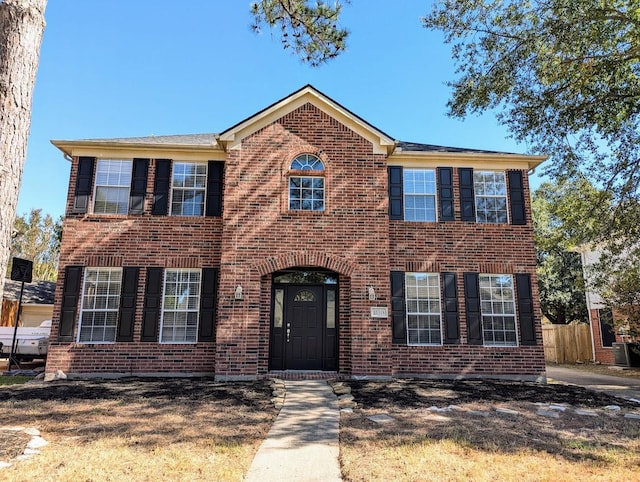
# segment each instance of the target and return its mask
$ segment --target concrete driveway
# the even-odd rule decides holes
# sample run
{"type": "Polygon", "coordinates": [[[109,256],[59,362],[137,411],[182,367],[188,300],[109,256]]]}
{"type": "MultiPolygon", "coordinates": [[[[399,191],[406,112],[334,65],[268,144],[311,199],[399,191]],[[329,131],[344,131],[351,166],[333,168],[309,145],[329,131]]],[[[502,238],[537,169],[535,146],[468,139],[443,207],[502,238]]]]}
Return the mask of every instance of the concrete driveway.
{"type": "Polygon", "coordinates": [[[640,379],[634,378],[619,377],[614,375],[605,375],[593,373],[583,370],[552,366],[546,366],[548,383],[563,383],[577,385],[596,391],[600,391],[608,394],[626,399],[633,399],[640,404],[640,379]]]}

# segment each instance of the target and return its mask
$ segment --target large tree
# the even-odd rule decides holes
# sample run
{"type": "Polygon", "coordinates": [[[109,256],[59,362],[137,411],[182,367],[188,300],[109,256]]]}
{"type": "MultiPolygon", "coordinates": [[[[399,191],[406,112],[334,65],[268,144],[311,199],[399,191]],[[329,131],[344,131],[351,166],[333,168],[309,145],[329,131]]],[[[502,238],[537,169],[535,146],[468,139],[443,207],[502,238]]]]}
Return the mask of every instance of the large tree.
{"type": "Polygon", "coordinates": [[[11,258],[16,257],[33,260],[33,276],[34,280],[52,281],[56,280],[58,268],[58,261],[62,230],[62,219],[55,220],[48,214],[43,214],[41,209],[32,209],[29,215],[17,216],[14,225],[11,248],[11,258]]]}
{"type": "Polygon", "coordinates": [[[282,45],[284,49],[291,49],[303,61],[313,66],[317,66],[339,55],[346,47],[347,30],[338,25],[343,2],[349,3],[349,0],[340,1],[336,0],[331,7],[330,2],[319,1],[297,0],[260,0],[251,4],[251,12],[254,18],[252,29],[257,33],[261,33],[261,26],[280,29],[282,45]]]}
{"type": "Polygon", "coordinates": [[[532,195],[532,208],[537,260],[537,269],[541,308],[544,315],[554,324],[564,324],[574,321],[586,322],[588,318],[585,295],[585,287],[582,264],[580,255],[573,250],[576,238],[582,235],[583,227],[576,225],[574,217],[582,210],[585,193],[597,193],[584,179],[557,184],[543,183],[532,195]]]}
{"type": "Polygon", "coordinates": [[[637,0],[525,0],[516,2],[507,0],[447,0],[434,3],[432,12],[422,19],[425,26],[443,32],[445,42],[452,44],[452,54],[457,67],[457,78],[450,83],[453,93],[448,105],[452,116],[459,117],[495,109],[499,119],[517,140],[528,143],[535,152],[550,154],[553,162],[546,170],[560,178],[582,173],[611,194],[616,217],[604,216],[600,228],[601,237],[622,236],[628,241],[638,237],[636,201],[640,196],[640,8],[637,0]]]}
{"type": "MultiPolygon", "coordinates": [[[[0,273],[5,274],[9,262],[11,235],[16,213],[16,208],[26,153],[27,141],[30,127],[32,98],[39,58],[40,46],[45,24],[44,15],[47,0],[2,0],[0,4],[0,273]]],[[[4,276],[0,276],[0,300],[4,289],[4,276]]]]}

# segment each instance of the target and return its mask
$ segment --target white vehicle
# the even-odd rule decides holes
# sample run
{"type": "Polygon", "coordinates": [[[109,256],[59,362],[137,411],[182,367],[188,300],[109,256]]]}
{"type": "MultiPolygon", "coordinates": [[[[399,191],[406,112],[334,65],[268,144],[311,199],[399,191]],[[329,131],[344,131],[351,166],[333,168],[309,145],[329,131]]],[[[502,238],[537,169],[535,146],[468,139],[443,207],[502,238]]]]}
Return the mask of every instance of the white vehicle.
{"type": "MultiPolygon", "coordinates": [[[[51,320],[46,320],[41,323],[39,327],[18,327],[16,337],[16,348],[14,354],[18,361],[29,361],[35,358],[46,358],[48,349],[49,338],[51,327],[51,320]]],[[[10,355],[14,332],[14,326],[8,327],[0,327],[0,342],[1,346],[0,353],[0,358],[8,358],[10,355]]]]}

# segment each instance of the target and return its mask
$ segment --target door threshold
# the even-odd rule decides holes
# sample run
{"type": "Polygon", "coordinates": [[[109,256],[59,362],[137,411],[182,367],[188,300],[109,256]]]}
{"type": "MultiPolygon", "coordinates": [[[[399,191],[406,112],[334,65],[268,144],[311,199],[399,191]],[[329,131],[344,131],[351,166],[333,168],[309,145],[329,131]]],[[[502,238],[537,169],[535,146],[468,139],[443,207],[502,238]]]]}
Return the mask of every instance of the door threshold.
{"type": "Polygon", "coordinates": [[[268,372],[264,378],[270,379],[275,378],[286,380],[326,380],[340,378],[340,375],[335,371],[307,370],[273,370],[268,372]]]}

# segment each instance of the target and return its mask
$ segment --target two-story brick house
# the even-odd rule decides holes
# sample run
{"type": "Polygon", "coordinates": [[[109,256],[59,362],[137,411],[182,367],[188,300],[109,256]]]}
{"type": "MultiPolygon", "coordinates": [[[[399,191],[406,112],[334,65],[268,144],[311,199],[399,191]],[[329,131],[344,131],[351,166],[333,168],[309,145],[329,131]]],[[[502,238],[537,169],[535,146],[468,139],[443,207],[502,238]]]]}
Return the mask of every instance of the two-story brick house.
{"type": "Polygon", "coordinates": [[[393,376],[482,376],[535,379],[545,376],[527,174],[545,158],[541,157],[398,142],[311,86],[307,86],[221,133],[98,140],[52,141],[72,164],[47,372],[60,369],[70,374],[215,374],[218,379],[253,379],[286,372],[298,376],[384,377],[393,376]]]}

